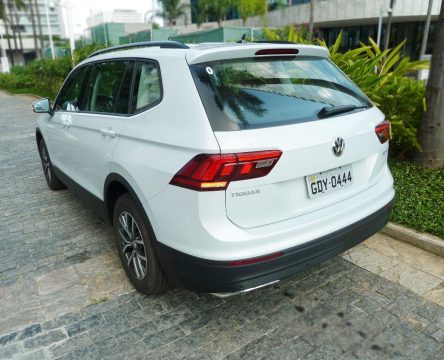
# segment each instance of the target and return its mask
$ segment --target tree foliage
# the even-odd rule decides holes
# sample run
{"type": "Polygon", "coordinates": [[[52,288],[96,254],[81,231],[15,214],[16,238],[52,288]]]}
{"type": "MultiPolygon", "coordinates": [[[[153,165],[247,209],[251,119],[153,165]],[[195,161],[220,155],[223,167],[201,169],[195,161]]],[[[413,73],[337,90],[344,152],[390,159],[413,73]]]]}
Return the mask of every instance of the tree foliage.
{"type": "Polygon", "coordinates": [[[186,17],[185,18],[185,24],[188,20],[187,18],[187,14],[186,10],[189,5],[185,4],[180,0],[158,0],[162,5],[162,10],[160,15],[167,19],[168,26],[171,27],[175,24],[176,19],[182,16],[186,17]]]}
{"type": "Polygon", "coordinates": [[[260,15],[265,15],[267,12],[267,2],[263,0],[234,0],[234,5],[238,11],[239,15],[243,22],[243,26],[245,26],[247,18],[250,17],[260,15]]]}
{"type": "Polygon", "coordinates": [[[229,11],[233,7],[235,0],[199,0],[198,3],[199,10],[203,12],[202,14],[206,17],[216,19],[220,28],[222,26],[222,22],[225,18],[229,11]]]}
{"type": "MultiPolygon", "coordinates": [[[[10,1],[5,0],[0,0],[0,20],[4,21],[5,23],[9,20],[7,15],[6,12],[6,3],[10,1]]],[[[15,5],[18,10],[25,9],[26,9],[26,5],[24,1],[25,0],[10,0],[11,3],[15,4],[15,5]]]]}

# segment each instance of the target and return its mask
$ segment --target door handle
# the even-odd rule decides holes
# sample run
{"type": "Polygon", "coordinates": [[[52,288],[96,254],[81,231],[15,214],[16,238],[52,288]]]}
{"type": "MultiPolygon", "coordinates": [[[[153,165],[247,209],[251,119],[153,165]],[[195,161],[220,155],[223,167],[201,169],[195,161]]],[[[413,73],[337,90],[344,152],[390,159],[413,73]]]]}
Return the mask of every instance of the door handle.
{"type": "Polygon", "coordinates": [[[116,135],[115,131],[111,129],[101,129],[100,131],[105,137],[108,136],[112,138],[114,138],[116,135]]]}
{"type": "Polygon", "coordinates": [[[71,121],[69,120],[62,120],[62,124],[64,128],[69,128],[71,124],[71,121]]]}

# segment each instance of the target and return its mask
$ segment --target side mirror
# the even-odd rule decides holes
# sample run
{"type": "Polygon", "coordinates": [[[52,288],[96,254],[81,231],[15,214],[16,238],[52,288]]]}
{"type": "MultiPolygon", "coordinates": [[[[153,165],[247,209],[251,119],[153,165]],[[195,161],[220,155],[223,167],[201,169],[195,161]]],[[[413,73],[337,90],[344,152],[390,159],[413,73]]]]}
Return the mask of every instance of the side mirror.
{"type": "Polygon", "coordinates": [[[36,101],[32,103],[32,108],[35,113],[47,113],[51,115],[54,113],[52,107],[51,109],[50,100],[47,98],[43,99],[41,99],[36,101]]]}

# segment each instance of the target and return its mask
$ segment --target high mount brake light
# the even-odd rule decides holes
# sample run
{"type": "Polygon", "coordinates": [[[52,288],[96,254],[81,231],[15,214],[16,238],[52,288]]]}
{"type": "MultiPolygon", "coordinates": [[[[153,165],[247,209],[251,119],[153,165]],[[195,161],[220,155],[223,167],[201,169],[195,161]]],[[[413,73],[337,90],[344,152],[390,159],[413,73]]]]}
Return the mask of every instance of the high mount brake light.
{"type": "Polygon", "coordinates": [[[261,49],[263,50],[258,50],[255,54],[256,56],[265,55],[296,55],[300,52],[299,51],[298,49],[261,49]]]}
{"type": "Polygon", "coordinates": [[[197,155],[186,164],[173,178],[169,184],[199,191],[204,191],[225,190],[231,181],[243,180],[257,178],[265,176],[272,170],[282,154],[281,150],[270,150],[264,151],[229,154],[201,154],[197,155]]]}
{"type": "Polygon", "coordinates": [[[382,144],[389,140],[390,136],[390,123],[386,121],[383,122],[375,127],[375,132],[381,144],[382,144]]]}

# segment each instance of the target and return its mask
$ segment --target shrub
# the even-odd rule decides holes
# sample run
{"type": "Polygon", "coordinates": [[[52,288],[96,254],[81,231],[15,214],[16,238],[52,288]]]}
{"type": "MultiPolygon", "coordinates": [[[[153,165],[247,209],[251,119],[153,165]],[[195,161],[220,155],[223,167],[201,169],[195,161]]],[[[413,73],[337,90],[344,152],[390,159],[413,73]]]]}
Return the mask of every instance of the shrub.
{"type": "MultiPolygon", "coordinates": [[[[417,136],[417,132],[422,114],[424,110],[425,98],[425,83],[406,76],[417,70],[429,67],[428,61],[412,61],[407,57],[401,57],[401,51],[405,44],[405,40],[394,48],[382,52],[373,40],[369,39],[370,45],[361,44],[359,48],[342,53],[337,52],[342,40],[342,32],[334,44],[329,48],[332,61],[358,85],[363,91],[381,110],[392,125],[392,133],[391,154],[402,158],[408,153],[420,148],[417,136]]],[[[317,41],[322,45],[326,47],[325,41],[317,41]]]]}
{"type": "Polygon", "coordinates": [[[85,59],[92,53],[98,50],[105,48],[107,46],[104,44],[91,44],[75,50],[74,52],[73,61],[74,65],[78,64],[85,59]]]}
{"type": "Polygon", "coordinates": [[[65,79],[73,67],[71,63],[77,64],[85,59],[91,53],[105,46],[102,44],[92,44],[79,49],[75,49],[73,62],[70,55],[62,58],[51,59],[43,58],[35,60],[26,66],[13,66],[10,74],[0,74],[0,87],[14,93],[32,93],[37,94],[43,97],[55,98],[65,79]]]}
{"type": "Polygon", "coordinates": [[[49,59],[39,59],[32,62],[29,66],[25,67],[30,73],[33,83],[32,87],[37,94],[54,99],[58,92],[64,80],[71,70],[72,69],[70,57],[65,57],[61,58],[56,58],[55,60],[49,59]]]}
{"type": "Polygon", "coordinates": [[[438,236],[444,239],[444,168],[432,170],[419,165],[404,161],[393,161],[392,159],[389,163],[395,182],[395,189],[396,193],[394,206],[391,218],[393,222],[399,223],[423,232],[427,232],[438,236]]]}

